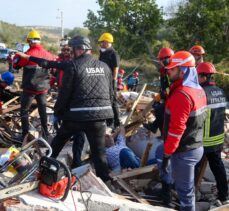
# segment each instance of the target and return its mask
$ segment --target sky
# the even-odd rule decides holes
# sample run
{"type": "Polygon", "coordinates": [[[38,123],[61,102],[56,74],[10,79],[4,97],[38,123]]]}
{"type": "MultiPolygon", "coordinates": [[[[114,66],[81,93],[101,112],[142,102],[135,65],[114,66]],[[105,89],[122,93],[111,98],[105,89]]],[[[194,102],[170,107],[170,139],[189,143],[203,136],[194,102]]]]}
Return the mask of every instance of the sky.
{"type": "MultiPolygon", "coordinates": [[[[1,9],[0,16],[0,20],[6,22],[18,25],[19,26],[28,26],[32,25],[45,26],[61,26],[61,20],[60,18],[62,10],[63,14],[63,22],[64,28],[69,28],[71,29],[75,27],[83,27],[83,22],[86,20],[88,11],[89,9],[95,12],[100,9],[95,0],[40,0],[36,1],[28,0],[0,0],[1,9]]],[[[165,5],[172,0],[156,0],[156,2],[160,7],[165,5]]]]}

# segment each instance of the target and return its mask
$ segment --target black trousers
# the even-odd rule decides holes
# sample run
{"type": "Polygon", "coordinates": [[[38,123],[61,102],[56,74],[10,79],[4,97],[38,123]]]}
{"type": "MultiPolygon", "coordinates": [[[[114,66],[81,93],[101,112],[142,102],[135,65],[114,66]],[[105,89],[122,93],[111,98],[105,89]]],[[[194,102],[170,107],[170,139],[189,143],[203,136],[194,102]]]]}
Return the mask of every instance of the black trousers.
{"type": "Polygon", "coordinates": [[[221,154],[222,149],[219,149],[219,150],[211,152],[204,152],[208,160],[210,168],[215,178],[218,192],[218,199],[222,201],[224,201],[227,199],[228,195],[228,191],[227,178],[225,169],[224,165],[222,161],[221,154]]]}
{"type": "Polygon", "coordinates": [[[86,135],[90,145],[91,153],[92,160],[94,164],[97,176],[98,176],[104,181],[106,181],[110,179],[110,178],[108,174],[108,167],[104,152],[105,144],[105,134],[106,126],[105,121],[89,121],[83,122],[67,121],[63,121],[63,122],[60,128],[57,132],[57,134],[54,138],[51,144],[51,146],[53,150],[53,152],[51,156],[52,157],[56,158],[57,157],[67,141],[69,140],[69,138],[79,132],[84,132],[86,135]]]}
{"type": "Polygon", "coordinates": [[[73,160],[71,168],[75,168],[81,166],[82,162],[81,160],[81,156],[83,149],[86,137],[85,138],[85,133],[83,132],[78,132],[80,133],[76,133],[71,139],[73,140],[72,153],[73,151],[73,160]]]}
{"type": "Polygon", "coordinates": [[[25,92],[22,92],[21,97],[21,109],[20,111],[21,115],[22,131],[22,135],[26,135],[28,133],[29,129],[29,110],[32,104],[33,99],[36,99],[37,103],[38,110],[40,118],[42,129],[43,135],[47,135],[48,134],[47,123],[46,104],[46,93],[40,94],[33,94],[25,92]]]}

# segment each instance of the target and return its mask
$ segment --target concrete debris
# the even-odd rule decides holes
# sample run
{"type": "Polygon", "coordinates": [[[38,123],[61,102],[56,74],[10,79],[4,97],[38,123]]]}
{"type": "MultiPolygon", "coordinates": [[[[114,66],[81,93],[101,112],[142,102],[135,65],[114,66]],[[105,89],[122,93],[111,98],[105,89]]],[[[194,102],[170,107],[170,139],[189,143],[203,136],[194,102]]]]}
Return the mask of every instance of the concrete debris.
{"type": "MultiPolygon", "coordinates": [[[[122,211],[128,210],[133,211],[150,211],[154,210],[163,211],[172,210],[174,209],[164,208],[162,203],[146,194],[145,190],[150,187],[157,188],[160,184],[158,174],[158,170],[156,165],[147,166],[124,172],[118,175],[113,175],[114,181],[104,184],[93,172],[93,168],[88,164],[72,170],[72,173],[80,179],[75,187],[76,191],[71,191],[65,202],[57,202],[41,196],[36,190],[19,196],[20,200],[6,200],[0,204],[0,210],[5,210],[9,211],[14,210],[48,210],[53,211],[74,210],[76,205],[78,211],[82,210],[99,211],[117,210],[122,211]]],[[[152,104],[157,93],[144,91],[144,85],[140,96],[138,92],[123,92],[118,95],[118,101],[122,116],[122,123],[124,124],[127,134],[127,144],[139,158],[142,158],[148,143],[152,144],[149,154],[148,159],[154,159],[157,146],[163,141],[158,138],[159,134],[153,134],[142,127],[142,123],[155,120],[152,114],[152,104]]],[[[3,105],[3,113],[0,117],[0,153],[2,148],[7,148],[13,145],[21,145],[16,138],[21,131],[20,117],[19,113],[20,105],[20,90],[16,90],[14,97],[3,105]]],[[[197,203],[197,207],[198,211],[203,211],[208,210],[210,206],[213,211],[220,211],[229,210],[229,205],[224,205],[218,208],[214,208],[217,196],[217,191],[214,177],[208,165],[201,181],[200,189],[196,195],[197,200],[202,201],[197,203]]],[[[225,143],[222,155],[226,170],[228,180],[229,182],[229,109],[226,110],[227,116],[225,122],[225,143]]],[[[30,114],[30,119],[32,128],[30,132],[32,137],[37,137],[41,134],[40,119],[38,118],[36,105],[34,102],[30,114]]],[[[55,136],[55,130],[52,123],[53,110],[52,110],[55,100],[56,93],[51,93],[48,99],[48,121],[50,134],[49,141],[55,136]]],[[[72,153],[72,143],[68,142],[58,158],[67,165],[71,167],[72,153]]],[[[84,160],[88,158],[89,145],[87,141],[85,142],[81,160],[84,160]]],[[[175,195],[174,200],[175,208],[178,209],[179,205],[175,195]]]]}

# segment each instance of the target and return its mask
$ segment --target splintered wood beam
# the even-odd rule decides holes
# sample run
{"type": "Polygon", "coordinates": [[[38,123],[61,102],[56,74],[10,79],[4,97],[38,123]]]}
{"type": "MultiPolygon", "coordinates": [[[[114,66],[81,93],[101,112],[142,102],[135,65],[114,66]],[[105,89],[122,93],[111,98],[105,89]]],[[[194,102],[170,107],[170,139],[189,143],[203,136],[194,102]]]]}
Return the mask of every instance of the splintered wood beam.
{"type": "Polygon", "coordinates": [[[13,98],[2,105],[2,107],[4,107],[10,104],[15,101],[20,97],[18,96],[17,96],[13,98]]]}
{"type": "Polygon", "coordinates": [[[208,161],[206,157],[206,155],[202,160],[200,166],[198,170],[197,178],[195,184],[195,188],[197,192],[200,188],[202,179],[204,175],[207,165],[208,161]]]}
{"type": "Polygon", "coordinates": [[[130,113],[127,118],[124,125],[125,126],[128,124],[132,116],[137,105],[140,100],[143,93],[147,85],[148,84],[144,84],[139,94],[138,95],[137,99],[135,100],[130,110],[130,113]]]}
{"type": "Polygon", "coordinates": [[[147,143],[147,145],[145,149],[144,153],[141,160],[141,167],[147,166],[146,165],[148,160],[150,149],[151,151],[151,147],[154,145],[151,143],[147,143]]]}
{"type": "Polygon", "coordinates": [[[20,105],[16,105],[9,108],[5,109],[2,110],[2,114],[5,114],[18,109],[22,106],[19,104],[20,105]]]}
{"type": "Polygon", "coordinates": [[[132,133],[132,131],[139,127],[147,116],[150,111],[151,113],[152,108],[153,110],[152,106],[154,102],[154,100],[152,100],[146,107],[143,111],[138,114],[138,115],[135,119],[135,121],[127,125],[125,125],[126,136],[130,136],[132,133]]]}
{"type": "Polygon", "coordinates": [[[116,178],[123,178],[121,179],[136,177],[142,175],[147,174],[152,172],[152,174],[156,171],[157,167],[157,166],[158,165],[155,164],[147,166],[134,169],[133,169],[130,171],[128,171],[118,175],[114,175],[113,177],[116,181],[116,178]]]}
{"type": "Polygon", "coordinates": [[[117,183],[130,194],[139,202],[145,204],[150,204],[149,202],[140,196],[139,195],[136,191],[131,188],[123,179],[119,178],[117,178],[117,183]]]}

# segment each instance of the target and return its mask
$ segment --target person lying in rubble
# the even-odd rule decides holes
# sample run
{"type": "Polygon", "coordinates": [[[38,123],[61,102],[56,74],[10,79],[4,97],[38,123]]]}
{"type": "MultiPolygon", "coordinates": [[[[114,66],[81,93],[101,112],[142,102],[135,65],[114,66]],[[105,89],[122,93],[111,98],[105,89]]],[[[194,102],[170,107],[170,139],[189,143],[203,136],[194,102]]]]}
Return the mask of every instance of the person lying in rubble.
{"type": "MultiPolygon", "coordinates": [[[[124,127],[119,127],[112,135],[108,134],[105,135],[105,152],[108,164],[108,165],[112,171],[112,172],[117,173],[121,171],[123,169],[130,169],[139,168],[141,163],[141,161],[139,157],[135,155],[135,154],[126,144],[125,131],[124,127]]],[[[147,165],[149,165],[155,163],[155,159],[154,159],[147,161],[147,165]]]]}

